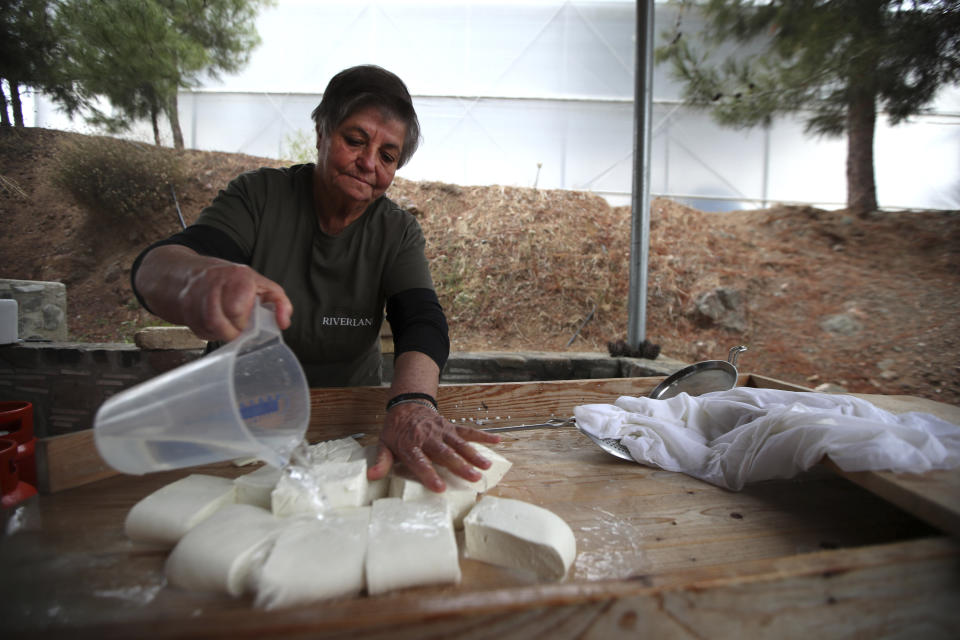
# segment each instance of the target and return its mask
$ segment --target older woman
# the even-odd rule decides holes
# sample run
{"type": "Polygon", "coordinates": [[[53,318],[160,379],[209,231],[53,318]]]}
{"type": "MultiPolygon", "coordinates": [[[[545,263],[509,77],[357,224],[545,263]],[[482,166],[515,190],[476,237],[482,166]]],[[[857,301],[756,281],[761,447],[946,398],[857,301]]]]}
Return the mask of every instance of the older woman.
{"type": "Polygon", "coordinates": [[[313,114],[316,130],[317,162],[280,169],[264,168],[239,176],[202,212],[195,225],[146,249],[135,261],[131,276],[134,289],[145,308],[171,322],[188,325],[198,336],[214,341],[229,341],[241,332],[258,297],[275,305],[278,325],[302,364],[311,386],[380,385],[379,332],[385,306],[395,341],[395,367],[377,461],[367,474],[372,480],[385,476],[395,459],[403,462],[431,489],[442,492],[444,485],[430,461],[472,481],[480,478],[477,468],[490,466],[466,441],[497,442],[498,437],[444,420],[435,409],[439,373],[449,353],[447,324],[434,290],[424,251],[424,237],[415,219],[384,196],[397,171],[413,154],[419,142],[419,124],[407,88],[397,76],[375,65],[349,68],[333,76],[313,114]]]}

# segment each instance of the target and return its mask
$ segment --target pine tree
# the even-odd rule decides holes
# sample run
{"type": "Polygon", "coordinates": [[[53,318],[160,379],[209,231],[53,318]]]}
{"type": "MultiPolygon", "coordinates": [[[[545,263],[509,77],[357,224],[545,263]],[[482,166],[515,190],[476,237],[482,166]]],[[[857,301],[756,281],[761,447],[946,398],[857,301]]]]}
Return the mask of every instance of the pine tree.
{"type": "Polygon", "coordinates": [[[26,87],[40,88],[51,84],[55,69],[57,44],[52,25],[53,19],[51,0],[0,0],[0,79],[6,80],[10,95],[9,100],[0,86],[0,124],[7,126],[11,125],[9,107],[13,112],[13,125],[24,126],[20,89],[26,87]]]}
{"type": "MultiPolygon", "coordinates": [[[[674,75],[685,81],[685,99],[691,104],[709,108],[719,124],[741,128],[768,124],[776,114],[806,110],[806,132],[819,135],[847,137],[847,209],[862,216],[877,210],[873,147],[876,119],[882,110],[894,125],[924,111],[942,86],[960,81],[960,0],[777,0],[754,2],[747,0],[710,0],[698,6],[708,21],[702,34],[685,33],[681,17],[675,30],[663,33],[667,43],[657,49],[657,62],[671,61],[674,75]],[[707,55],[733,40],[749,52],[729,54],[720,65],[707,64],[707,55]],[[701,50],[693,43],[701,38],[705,48],[701,50]]],[[[690,3],[684,1],[681,13],[690,9],[690,3]]]]}
{"type": "Polygon", "coordinates": [[[259,42],[253,22],[259,8],[270,0],[82,0],[63,0],[58,15],[59,32],[65,53],[61,63],[66,79],[50,93],[71,115],[82,113],[86,119],[114,131],[125,130],[137,119],[148,119],[152,125],[156,144],[160,144],[160,118],[165,115],[170,124],[175,148],[182,149],[184,145],[178,114],[177,94],[180,89],[195,86],[202,75],[217,77],[219,73],[239,70],[248,62],[250,53],[259,42]],[[113,115],[107,115],[98,105],[99,98],[106,99],[113,108],[113,115]]]}

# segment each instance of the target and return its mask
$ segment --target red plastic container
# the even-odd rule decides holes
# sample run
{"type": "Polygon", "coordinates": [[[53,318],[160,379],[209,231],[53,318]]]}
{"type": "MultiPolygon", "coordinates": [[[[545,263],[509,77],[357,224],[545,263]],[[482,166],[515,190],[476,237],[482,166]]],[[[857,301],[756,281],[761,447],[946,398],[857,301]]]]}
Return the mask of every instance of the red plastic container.
{"type": "Polygon", "coordinates": [[[15,460],[21,480],[35,487],[37,486],[37,479],[35,455],[36,442],[33,425],[33,408],[32,403],[24,401],[0,401],[0,438],[14,440],[17,444],[15,460]]]}
{"type": "Polygon", "coordinates": [[[0,439],[0,497],[0,502],[3,508],[10,508],[32,496],[37,494],[36,488],[20,479],[15,459],[17,455],[18,443],[11,439],[0,439]]]}

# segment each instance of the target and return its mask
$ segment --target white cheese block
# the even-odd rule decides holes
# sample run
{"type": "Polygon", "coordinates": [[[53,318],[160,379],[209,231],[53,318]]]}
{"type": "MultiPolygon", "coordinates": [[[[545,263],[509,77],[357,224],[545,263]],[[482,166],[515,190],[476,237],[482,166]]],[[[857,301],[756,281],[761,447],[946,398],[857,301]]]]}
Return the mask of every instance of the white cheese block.
{"type": "Polygon", "coordinates": [[[251,504],[266,509],[271,509],[271,493],[276,486],[282,474],[282,470],[265,464],[257,470],[235,478],[234,482],[236,486],[236,502],[244,504],[251,504]]]}
{"type": "Polygon", "coordinates": [[[192,528],[224,505],[235,502],[236,496],[234,484],[231,479],[201,474],[192,474],[161,488],[142,499],[130,510],[125,521],[126,536],[135,541],[173,546],[192,528]]]}
{"type": "Polygon", "coordinates": [[[305,516],[322,514],[328,508],[322,490],[313,475],[307,469],[301,468],[292,469],[285,469],[271,493],[271,510],[274,515],[281,518],[301,515],[305,516]]]}
{"type": "Polygon", "coordinates": [[[330,508],[362,506],[366,497],[368,488],[367,471],[367,464],[365,459],[339,462],[329,462],[314,467],[314,471],[319,478],[324,495],[330,508]]]}
{"type": "Polygon", "coordinates": [[[366,563],[366,578],[368,594],[374,595],[401,588],[432,584],[459,583],[461,576],[456,541],[452,524],[445,502],[434,499],[406,502],[398,498],[384,498],[374,502],[372,507],[366,563]]]}
{"type": "Polygon", "coordinates": [[[279,517],[286,517],[294,515],[316,515],[332,508],[362,506],[367,493],[366,461],[362,459],[345,462],[328,462],[317,464],[307,468],[291,466],[284,471],[271,494],[272,512],[279,517]]]}
{"type": "Polygon", "coordinates": [[[483,477],[479,480],[472,483],[479,493],[483,493],[491,489],[500,482],[512,466],[512,462],[494,450],[482,444],[470,441],[469,445],[473,447],[479,454],[491,462],[491,467],[487,469],[478,469],[483,477]]]}
{"type": "MultiPolygon", "coordinates": [[[[377,480],[373,481],[368,480],[368,489],[363,501],[363,505],[370,505],[374,500],[387,497],[390,481],[390,474],[389,474],[377,480]]],[[[351,460],[366,460],[367,465],[367,469],[375,465],[378,446],[375,444],[365,446],[351,454],[351,460]]]]}
{"type": "Polygon", "coordinates": [[[322,441],[308,447],[311,461],[315,463],[326,462],[345,462],[351,460],[355,454],[363,449],[356,439],[351,437],[332,440],[322,441]]]}
{"type": "Polygon", "coordinates": [[[438,472],[446,484],[446,488],[444,492],[438,494],[428,489],[420,482],[409,475],[409,471],[404,468],[396,468],[389,484],[389,496],[399,498],[405,501],[413,501],[427,499],[440,499],[446,503],[455,528],[461,528],[465,516],[476,503],[478,493],[473,484],[455,475],[444,468],[438,468],[438,472]]]}
{"type": "Polygon", "coordinates": [[[565,521],[552,512],[536,505],[513,499],[484,496],[464,519],[466,557],[501,566],[533,571],[542,579],[558,580],[565,576],[576,555],[576,541],[572,531],[565,521]]]}
{"type": "Polygon", "coordinates": [[[282,527],[282,523],[268,511],[251,505],[235,504],[220,509],[187,533],[173,549],[165,564],[165,573],[170,585],[189,590],[225,592],[235,597],[241,596],[248,586],[248,577],[256,565],[263,562],[271,545],[282,527]]]}
{"type": "Polygon", "coordinates": [[[297,518],[290,520],[278,537],[267,559],[256,577],[256,606],[271,609],[292,606],[334,597],[360,594],[365,585],[364,561],[367,547],[367,536],[371,507],[334,509],[324,514],[322,518],[297,518]]]}

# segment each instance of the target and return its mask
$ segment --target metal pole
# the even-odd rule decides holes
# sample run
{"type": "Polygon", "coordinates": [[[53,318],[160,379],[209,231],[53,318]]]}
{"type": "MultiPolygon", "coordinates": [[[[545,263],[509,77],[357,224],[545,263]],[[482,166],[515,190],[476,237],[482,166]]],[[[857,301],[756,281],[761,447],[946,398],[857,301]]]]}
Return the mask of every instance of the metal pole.
{"type": "Polygon", "coordinates": [[[192,102],[191,127],[191,149],[197,149],[197,138],[198,104],[198,96],[197,92],[191,92],[192,102]]]}
{"type": "Polygon", "coordinates": [[[762,188],[762,206],[764,209],[768,208],[769,179],[770,157],[770,144],[771,128],[769,124],[763,127],[764,142],[762,179],[763,181],[762,188]]]}
{"type": "Polygon", "coordinates": [[[650,142],[652,114],[654,0],[637,0],[636,31],[634,115],[634,132],[631,243],[627,343],[635,350],[646,338],[646,315],[650,188],[650,142]]]}

